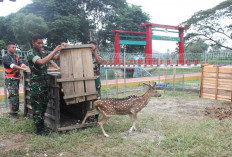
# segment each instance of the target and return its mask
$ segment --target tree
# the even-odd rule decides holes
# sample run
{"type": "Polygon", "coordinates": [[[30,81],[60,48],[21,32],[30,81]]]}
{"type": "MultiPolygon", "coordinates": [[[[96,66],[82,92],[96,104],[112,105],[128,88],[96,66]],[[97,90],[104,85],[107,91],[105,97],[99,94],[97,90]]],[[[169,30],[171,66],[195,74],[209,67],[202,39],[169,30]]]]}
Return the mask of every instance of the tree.
{"type": "Polygon", "coordinates": [[[185,53],[204,53],[206,50],[207,52],[207,50],[209,46],[205,43],[205,41],[201,39],[197,39],[196,41],[189,43],[185,46],[185,53]]]}
{"type": "Polygon", "coordinates": [[[207,40],[212,45],[216,45],[220,47],[223,47],[227,49],[231,49],[232,51],[232,47],[227,44],[228,42],[232,42],[232,40],[230,37],[230,35],[232,28],[231,20],[232,16],[232,0],[226,0],[213,8],[204,11],[200,11],[194,14],[191,18],[181,24],[185,26],[186,27],[190,27],[189,31],[191,31],[186,37],[185,39],[191,41],[191,40],[197,38],[195,37],[200,37],[203,39],[207,40]]]}
{"type": "Polygon", "coordinates": [[[26,47],[24,48],[29,48],[30,46],[31,36],[36,33],[42,34],[43,35],[48,29],[47,25],[42,17],[39,17],[31,13],[27,15],[20,13],[19,12],[12,20],[12,24],[11,26],[16,40],[19,46],[20,45],[26,47]]]}
{"type": "Polygon", "coordinates": [[[47,39],[48,45],[51,48],[63,41],[68,41],[86,43],[90,40],[90,30],[94,30],[92,32],[93,37],[101,47],[107,47],[112,40],[114,39],[112,35],[109,31],[115,29],[131,30],[138,31],[145,28],[140,27],[139,24],[147,22],[149,18],[147,14],[143,13],[140,7],[136,6],[128,6],[126,0],[113,0],[109,1],[103,0],[71,0],[49,0],[45,1],[37,0],[33,0],[33,3],[28,5],[24,8],[19,11],[20,12],[26,14],[33,12],[35,15],[43,17],[46,22],[48,26],[48,32],[44,35],[47,39]]]}
{"type": "Polygon", "coordinates": [[[8,43],[10,41],[14,42],[16,41],[13,33],[11,27],[11,19],[13,18],[12,14],[10,15],[6,18],[7,17],[0,17],[0,40],[2,40],[6,43],[8,43]]]}
{"type": "Polygon", "coordinates": [[[0,50],[5,49],[6,49],[6,42],[5,44],[4,40],[0,40],[0,50]]]}

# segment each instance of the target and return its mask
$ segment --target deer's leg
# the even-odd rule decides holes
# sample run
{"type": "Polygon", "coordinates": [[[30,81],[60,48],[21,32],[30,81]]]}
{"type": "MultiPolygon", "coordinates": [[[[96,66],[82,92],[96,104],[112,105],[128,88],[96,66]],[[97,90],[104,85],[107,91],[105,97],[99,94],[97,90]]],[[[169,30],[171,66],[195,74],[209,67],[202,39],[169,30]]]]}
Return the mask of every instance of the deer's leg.
{"type": "Polygon", "coordinates": [[[129,132],[130,134],[133,130],[136,131],[136,127],[135,127],[137,120],[137,113],[132,113],[132,117],[133,121],[132,127],[130,128],[129,132]]]}
{"type": "Polygon", "coordinates": [[[98,123],[100,127],[100,128],[102,131],[105,137],[109,137],[108,133],[107,135],[103,127],[103,124],[112,116],[106,115],[103,111],[102,113],[103,117],[102,118],[98,123]]]}

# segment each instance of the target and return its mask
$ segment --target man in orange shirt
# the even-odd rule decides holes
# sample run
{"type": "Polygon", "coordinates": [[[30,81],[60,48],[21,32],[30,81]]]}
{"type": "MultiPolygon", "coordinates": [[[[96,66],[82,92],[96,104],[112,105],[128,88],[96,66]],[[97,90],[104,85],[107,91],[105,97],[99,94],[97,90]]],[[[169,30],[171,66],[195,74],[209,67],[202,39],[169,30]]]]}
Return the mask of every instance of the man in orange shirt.
{"type": "Polygon", "coordinates": [[[5,74],[5,84],[7,89],[9,93],[9,97],[8,98],[10,110],[10,115],[14,118],[18,118],[19,104],[19,85],[20,79],[21,73],[20,75],[20,70],[27,71],[29,71],[29,68],[18,59],[20,58],[16,55],[15,54],[16,50],[16,46],[15,43],[11,42],[10,41],[7,45],[7,51],[9,51],[5,55],[3,59],[5,74]]]}

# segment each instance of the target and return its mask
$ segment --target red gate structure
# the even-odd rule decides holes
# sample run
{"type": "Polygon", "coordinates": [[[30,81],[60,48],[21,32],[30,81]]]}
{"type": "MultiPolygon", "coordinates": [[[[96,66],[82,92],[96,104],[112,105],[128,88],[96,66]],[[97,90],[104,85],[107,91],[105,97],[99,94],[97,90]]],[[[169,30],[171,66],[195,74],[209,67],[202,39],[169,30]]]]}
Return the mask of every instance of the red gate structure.
{"type": "Polygon", "coordinates": [[[125,31],[121,30],[113,30],[109,32],[114,33],[114,37],[115,57],[115,65],[119,65],[119,58],[120,48],[120,44],[137,45],[144,45],[145,47],[145,65],[151,65],[152,63],[152,40],[160,40],[177,41],[179,44],[179,64],[184,64],[184,30],[188,29],[188,27],[183,27],[166,25],[150,23],[142,23],[144,24],[140,24],[140,26],[145,26],[146,28],[146,32],[125,31]],[[145,35],[145,39],[144,41],[124,40],[120,40],[120,33],[127,33],[141,35],[145,35]],[[179,34],[179,37],[161,36],[155,35],[154,36],[152,31],[164,31],[162,30],[156,30],[152,28],[163,28],[167,31],[167,29],[174,30],[178,30],[177,32],[169,31],[167,32],[177,33],[179,34]]]}

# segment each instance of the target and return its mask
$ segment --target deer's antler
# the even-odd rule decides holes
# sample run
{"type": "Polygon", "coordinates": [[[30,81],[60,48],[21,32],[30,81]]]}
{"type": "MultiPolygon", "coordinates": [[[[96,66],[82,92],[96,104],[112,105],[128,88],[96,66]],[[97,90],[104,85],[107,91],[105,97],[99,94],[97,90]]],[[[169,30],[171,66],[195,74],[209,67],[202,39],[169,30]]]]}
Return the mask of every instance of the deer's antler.
{"type": "Polygon", "coordinates": [[[151,87],[151,85],[146,83],[142,83],[145,85],[149,87],[151,87]]]}

